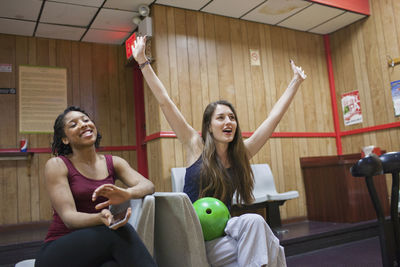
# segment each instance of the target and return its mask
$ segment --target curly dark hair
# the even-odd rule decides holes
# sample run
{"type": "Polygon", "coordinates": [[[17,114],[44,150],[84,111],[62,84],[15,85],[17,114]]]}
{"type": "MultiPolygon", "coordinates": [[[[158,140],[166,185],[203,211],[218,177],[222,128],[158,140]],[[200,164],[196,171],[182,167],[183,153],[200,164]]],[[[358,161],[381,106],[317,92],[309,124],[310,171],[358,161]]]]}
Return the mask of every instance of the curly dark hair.
{"type": "MultiPolygon", "coordinates": [[[[62,138],[66,137],[64,129],[65,124],[64,119],[67,113],[71,112],[72,111],[77,111],[81,112],[87,116],[89,117],[89,116],[84,110],[79,107],[75,106],[70,106],[64,110],[64,112],[59,115],[58,116],[55,121],[54,126],[54,132],[52,146],[52,151],[53,155],[57,156],[62,155],[64,156],[69,154],[72,153],[72,149],[69,144],[65,145],[62,141],[62,138]]],[[[97,132],[97,137],[95,143],[95,147],[98,148],[100,144],[101,138],[102,138],[99,132],[97,132]]]]}

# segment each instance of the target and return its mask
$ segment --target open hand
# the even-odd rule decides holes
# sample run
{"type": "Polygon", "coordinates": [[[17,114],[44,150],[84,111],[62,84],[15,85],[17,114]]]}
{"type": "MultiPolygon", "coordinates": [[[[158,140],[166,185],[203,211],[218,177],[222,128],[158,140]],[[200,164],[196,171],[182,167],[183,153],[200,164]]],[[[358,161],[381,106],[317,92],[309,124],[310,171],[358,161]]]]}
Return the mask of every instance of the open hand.
{"type": "Polygon", "coordinates": [[[96,200],[98,196],[102,196],[108,199],[107,201],[97,204],[95,208],[97,209],[101,209],[106,208],[110,205],[113,205],[120,204],[130,199],[130,195],[128,191],[125,189],[119,187],[112,184],[104,184],[95,189],[95,190],[92,195],[92,201],[96,200]]]}
{"type": "Polygon", "coordinates": [[[300,79],[303,80],[307,78],[307,76],[304,72],[301,67],[296,66],[293,60],[290,60],[291,66],[295,77],[300,79]]]}
{"type": "Polygon", "coordinates": [[[147,37],[145,36],[137,36],[136,40],[134,41],[134,45],[131,46],[132,54],[135,60],[140,64],[141,64],[148,60],[147,59],[145,54],[146,42],[147,37]]]}

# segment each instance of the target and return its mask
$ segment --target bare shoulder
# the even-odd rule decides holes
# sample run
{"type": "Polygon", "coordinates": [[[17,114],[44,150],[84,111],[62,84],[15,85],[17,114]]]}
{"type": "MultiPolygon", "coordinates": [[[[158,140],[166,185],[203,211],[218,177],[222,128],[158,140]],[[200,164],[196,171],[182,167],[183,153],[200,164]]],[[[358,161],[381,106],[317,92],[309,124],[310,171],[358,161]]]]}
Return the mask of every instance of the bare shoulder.
{"type": "Polygon", "coordinates": [[[46,177],[58,176],[63,175],[67,175],[68,171],[67,167],[62,159],[58,157],[52,157],[46,162],[45,167],[45,171],[46,177]]]}
{"type": "Polygon", "coordinates": [[[113,154],[112,158],[114,166],[116,164],[127,164],[127,161],[124,159],[118,156],[114,156],[113,154]]]}

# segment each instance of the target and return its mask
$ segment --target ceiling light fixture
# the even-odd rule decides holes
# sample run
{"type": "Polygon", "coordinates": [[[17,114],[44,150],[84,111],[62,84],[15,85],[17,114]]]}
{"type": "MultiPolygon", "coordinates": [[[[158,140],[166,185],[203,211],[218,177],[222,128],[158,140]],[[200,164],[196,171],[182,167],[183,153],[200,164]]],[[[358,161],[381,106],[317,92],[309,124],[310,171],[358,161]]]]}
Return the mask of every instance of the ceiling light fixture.
{"type": "Polygon", "coordinates": [[[143,5],[139,5],[138,10],[138,12],[141,16],[146,17],[148,16],[150,12],[150,8],[146,5],[142,4],[143,5]]]}
{"type": "Polygon", "coordinates": [[[132,18],[132,23],[136,25],[139,25],[141,21],[142,21],[140,16],[136,16],[132,18]]]}

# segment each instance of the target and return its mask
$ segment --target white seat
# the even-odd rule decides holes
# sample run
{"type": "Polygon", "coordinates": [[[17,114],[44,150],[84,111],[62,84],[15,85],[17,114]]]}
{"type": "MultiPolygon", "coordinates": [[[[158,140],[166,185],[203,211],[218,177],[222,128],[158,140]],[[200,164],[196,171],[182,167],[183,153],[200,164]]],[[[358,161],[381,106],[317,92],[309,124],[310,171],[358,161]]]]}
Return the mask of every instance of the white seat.
{"type": "MultiPolygon", "coordinates": [[[[254,180],[255,180],[253,193],[255,200],[253,204],[261,203],[268,201],[277,201],[293,199],[299,197],[298,191],[289,191],[282,193],[278,193],[276,189],[272,172],[268,164],[252,164],[251,166],[254,176],[254,180]]],[[[235,197],[233,200],[233,204],[237,204],[235,197]]]]}
{"type": "Polygon", "coordinates": [[[185,193],[179,192],[157,192],[154,194],[156,203],[155,224],[155,239],[154,243],[155,253],[155,259],[160,267],[209,267],[207,259],[205,245],[200,222],[189,198],[185,193]]]}
{"type": "MultiPolygon", "coordinates": [[[[272,172],[268,164],[250,164],[254,175],[254,186],[253,193],[255,200],[252,205],[247,206],[243,206],[244,209],[265,208],[267,217],[266,219],[271,228],[279,228],[281,225],[279,206],[284,204],[285,200],[293,199],[299,197],[298,191],[289,191],[281,193],[278,193],[276,189],[272,172]]],[[[186,168],[181,167],[171,168],[172,190],[174,192],[183,192],[185,172],[186,174],[186,168]]],[[[235,194],[232,200],[232,205],[237,205],[235,194]]]]}
{"type": "Polygon", "coordinates": [[[185,175],[186,171],[186,168],[182,167],[171,168],[171,173],[172,191],[175,192],[183,192],[185,175]]]}
{"type": "MultiPolygon", "coordinates": [[[[112,209],[116,209],[123,208],[129,206],[132,208],[132,214],[129,220],[129,222],[135,229],[151,255],[154,255],[154,234],[155,212],[155,199],[153,195],[148,195],[141,199],[131,199],[129,204],[125,203],[109,208],[112,209]]],[[[34,267],[35,263],[35,259],[28,259],[16,263],[15,267],[34,267]]]]}

